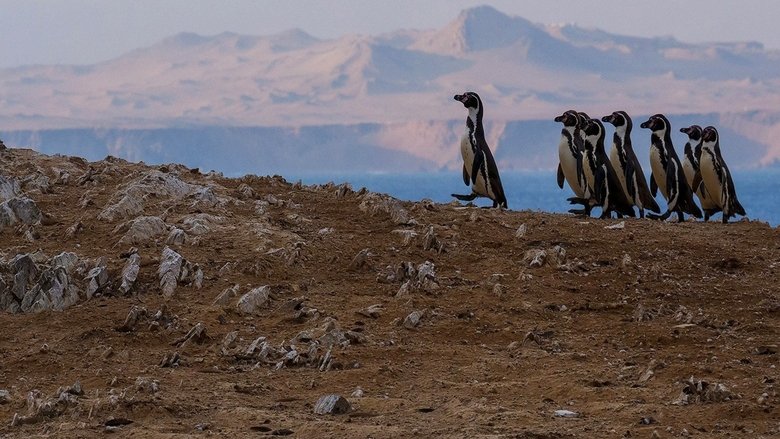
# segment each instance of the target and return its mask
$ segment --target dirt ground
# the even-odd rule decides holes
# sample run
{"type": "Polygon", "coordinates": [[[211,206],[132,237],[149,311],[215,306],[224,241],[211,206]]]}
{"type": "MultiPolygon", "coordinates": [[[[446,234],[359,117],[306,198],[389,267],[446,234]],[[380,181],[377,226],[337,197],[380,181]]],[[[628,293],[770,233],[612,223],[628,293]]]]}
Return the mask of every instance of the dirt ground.
{"type": "Polygon", "coordinates": [[[80,302],[64,310],[0,315],[0,388],[9,391],[5,402],[0,401],[0,437],[100,437],[111,431],[115,437],[263,437],[267,436],[392,438],[407,437],[585,438],[616,437],[780,437],[777,388],[780,332],[780,232],[764,223],[746,220],[730,224],[603,220],[527,211],[503,211],[429,202],[407,203],[338,185],[300,186],[277,177],[228,179],[175,165],[151,167],[111,158],[96,163],[60,156],[43,156],[27,150],[0,151],[0,175],[26,181],[21,187],[46,216],[40,225],[16,225],[0,230],[0,273],[9,285],[8,264],[16,255],[32,253],[41,261],[65,251],[75,253],[88,269],[103,262],[108,268],[109,284],[87,301],[83,273],[73,275],[82,290],[80,302]],[[162,218],[166,232],[138,241],[128,240],[122,225],[140,214],[108,219],[99,216],[142,176],[165,174],[212,192],[181,195],[145,192],[142,214],[162,218]],[[157,270],[173,227],[186,231],[187,241],[169,246],[203,271],[202,288],[181,282],[170,297],[163,296],[157,270]],[[138,280],[127,295],[119,294],[119,281],[131,246],[142,256],[138,280]],[[351,404],[346,414],[315,414],[315,402],[327,394],[340,394],[351,404]],[[259,308],[247,313],[236,307],[241,295],[266,284],[271,292],[259,308]],[[122,326],[133,306],[148,311],[135,322],[122,326]],[[213,215],[199,231],[187,220],[202,214],[213,215]],[[238,293],[215,305],[215,298],[236,284],[238,293]],[[248,345],[265,336],[267,351],[259,354],[248,345]],[[200,322],[204,331],[184,343],[181,339],[200,322]]]}

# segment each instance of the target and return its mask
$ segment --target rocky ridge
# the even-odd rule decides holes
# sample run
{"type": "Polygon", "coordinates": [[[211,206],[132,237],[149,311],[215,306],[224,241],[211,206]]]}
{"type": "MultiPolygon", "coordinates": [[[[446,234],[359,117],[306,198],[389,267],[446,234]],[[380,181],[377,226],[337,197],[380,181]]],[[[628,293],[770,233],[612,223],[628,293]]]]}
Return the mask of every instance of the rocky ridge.
{"type": "Polygon", "coordinates": [[[411,203],[341,184],[306,186],[275,176],[232,179],[174,164],[150,166],[109,157],[93,163],[75,157],[45,156],[23,148],[0,150],[0,345],[0,436],[17,438],[35,434],[101,436],[107,431],[144,436],[290,434],[305,436],[584,437],[617,435],[674,437],[692,435],[768,437],[779,433],[775,383],[780,316],[778,231],[758,221],[718,224],[599,220],[524,211],[499,211],[425,201],[411,203]]]}

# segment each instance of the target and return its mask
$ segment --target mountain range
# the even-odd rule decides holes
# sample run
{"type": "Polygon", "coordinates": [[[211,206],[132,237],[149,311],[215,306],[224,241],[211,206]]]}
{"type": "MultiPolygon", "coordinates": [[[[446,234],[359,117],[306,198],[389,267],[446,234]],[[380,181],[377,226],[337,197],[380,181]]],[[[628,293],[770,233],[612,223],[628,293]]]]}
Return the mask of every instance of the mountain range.
{"type": "Polygon", "coordinates": [[[650,134],[638,128],[638,119],[657,112],[667,113],[675,127],[690,123],[713,124],[721,128],[724,154],[737,167],[769,165],[780,157],[780,51],[766,49],[758,42],[689,44],[670,37],[644,38],[617,35],[573,25],[542,25],[484,6],[465,10],[442,29],[406,30],[375,36],[350,35],[324,41],[297,29],[270,36],[179,34],[111,60],[89,66],[29,66],[0,70],[0,136],[10,145],[34,147],[45,152],[68,152],[98,159],[107,154],[149,162],[182,161],[189,165],[235,172],[273,173],[289,170],[352,170],[419,171],[459,168],[458,142],[466,112],[451,96],[466,90],[478,91],[484,100],[489,139],[500,165],[507,168],[551,168],[557,163],[555,150],[560,129],[551,119],[571,107],[599,116],[621,108],[636,116],[635,145],[646,144],[650,134]]]}

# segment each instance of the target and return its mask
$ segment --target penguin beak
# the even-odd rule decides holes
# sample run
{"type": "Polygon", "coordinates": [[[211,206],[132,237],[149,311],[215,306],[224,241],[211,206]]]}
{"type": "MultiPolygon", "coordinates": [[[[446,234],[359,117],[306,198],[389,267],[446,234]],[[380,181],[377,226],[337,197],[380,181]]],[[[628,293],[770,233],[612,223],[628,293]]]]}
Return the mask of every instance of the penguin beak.
{"type": "Polygon", "coordinates": [[[652,120],[653,119],[650,119],[644,122],[639,126],[642,128],[649,128],[651,124],[652,120]]]}
{"type": "Polygon", "coordinates": [[[604,122],[613,123],[614,119],[614,115],[609,115],[602,117],[601,121],[602,120],[604,122]]]}
{"type": "Polygon", "coordinates": [[[687,128],[680,128],[680,132],[687,134],[691,133],[690,132],[690,127],[685,127],[687,128]]]}
{"type": "Polygon", "coordinates": [[[454,98],[454,100],[464,103],[466,101],[467,97],[466,95],[455,95],[454,98]]]}
{"type": "Polygon", "coordinates": [[[554,121],[557,122],[562,122],[564,119],[566,115],[565,113],[561,115],[554,118],[554,121]]]}

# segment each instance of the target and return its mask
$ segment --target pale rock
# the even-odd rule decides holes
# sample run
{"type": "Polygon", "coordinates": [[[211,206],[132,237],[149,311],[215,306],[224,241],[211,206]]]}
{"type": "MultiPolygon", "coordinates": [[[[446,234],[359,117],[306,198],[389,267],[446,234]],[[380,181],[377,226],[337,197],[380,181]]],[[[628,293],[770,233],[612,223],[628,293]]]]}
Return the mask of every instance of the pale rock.
{"type": "Polygon", "coordinates": [[[173,294],[176,288],[181,272],[184,259],[181,255],[168,247],[163,250],[162,258],[158,272],[161,287],[163,294],[166,298],[170,298],[173,294]]]}
{"type": "Polygon", "coordinates": [[[270,302],[270,286],[263,286],[254,289],[243,295],[239,300],[236,306],[240,313],[249,315],[258,313],[261,308],[267,308],[270,302]]]}
{"type": "Polygon", "coordinates": [[[19,223],[30,225],[35,225],[39,224],[43,216],[36,203],[31,199],[24,197],[12,198],[0,204],[0,231],[4,227],[19,223]]]}
{"type": "Polygon", "coordinates": [[[65,269],[68,274],[72,274],[77,265],[78,261],[78,257],[75,253],[69,252],[63,252],[54,257],[51,262],[53,267],[61,267],[65,269]]]}
{"type": "Polygon", "coordinates": [[[315,404],[313,410],[315,414],[322,415],[330,414],[335,415],[349,413],[352,409],[350,403],[342,396],[335,394],[321,396],[315,404]]]}
{"type": "Polygon", "coordinates": [[[86,292],[87,298],[89,299],[102,290],[108,283],[109,277],[107,268],[104,266],[97,266],[89,271],[85,279],[88,284],[86,292]]]}
{"type": "Polygon", "coordinates": [[[518,228],[515,233],[515,238],[520,239],[524,238],[527,232],[527,227],[525,223],[522,223],[518,228]]]}
{"type": "Polygon", "coordinates": [[[529,267],[536,268],[542,267],[545,263],[547,256],[547,251],[540,249],[530,249],[525,252],[524,261],[529,267]]]}
{"type": "Polygon", "coordinates": [[[8,178],[0,174],[0,202],[3,202],[9,200],[18,196],[21,194],[20,186],[18,181],[12,178],[8,178]]]}
{"type": "Polygon", "coordinates": [[[439,253],[443,253],[445,249],[444,245],[438,238],[435,233],[433,226],[429,226],[425,235],[423,239],[423,250],[433,250],[439,253]]]}
{"type": "Polygon", "coordinates": [[[0,405],[8,403],[10,400],[10,395],[9,391],[4,389],[0,389],[0,405]]]}
{"type": "Polygon", "coordinates": [[[580,414],[576,412],[568,410],[555,410],[554,412],[554,416],[556,417],[569,418],[577,418],[581,415],[580,414]]]}
{"type": "Polygon", "coordinates": [[[420,323],[423,316],[423,312],[416,310],[412,312],[404,319],[403,324],[404,328],[408,329],[412,329],[417,327],[420,323]]]}
{"type": "Polygon", "coordinates": [[[129,257],[122,271],[121,284],[119,288],[120,293],[125,294],[129,293],[136,281],[140,268],[141,257],[136,253],[132,253],[129,257]]]}
{"type": "Polygon", "coordinates": [[[237,283],[233,287],[227,288],[220,293],[213,302],[213,305],[222,306],[227,306],[232,303],[234,298],[238,296],[239,291],[240,287],[237,283]]]}
{"type": "Polygon", "coordinates": [[[117,227],[113,233],[125,233],[118,243],[122,244],[126,244],[130,245],[143,244],[150,242],[155,238],[164,234],[167,232],[167,227],[164,221],[158,217],[152,216],[141,216],[117,227]]]}
{"type": "Polygon", "coordinates": [[[177,227],[173,227],[168,236],[166,240],[166,244],[172,246],[179,246],[184,245],[187,240],[187,235],[185,231],[177,227]]]}
{"type": "Polygon", "coordinates": [[[617,223],[612,225],[607,226],[603,227],[606,229],[613,230],[620,230],[625,228],[625,221],[621,221],[617,223]]]}

